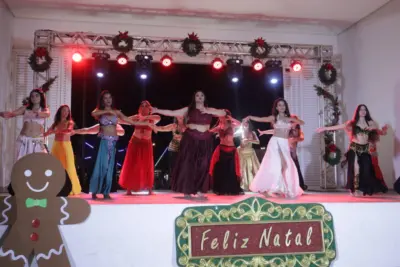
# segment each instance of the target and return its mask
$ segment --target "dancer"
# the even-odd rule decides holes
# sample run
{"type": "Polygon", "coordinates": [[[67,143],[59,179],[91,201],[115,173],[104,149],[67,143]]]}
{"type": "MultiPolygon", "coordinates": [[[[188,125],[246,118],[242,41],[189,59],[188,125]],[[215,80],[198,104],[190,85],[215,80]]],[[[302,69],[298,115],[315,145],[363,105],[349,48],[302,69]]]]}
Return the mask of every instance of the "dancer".
{"type": "MultiPolygon", "coordinates": [[[[304,141],[304,133],[302,132],[299,124],[294,124],[291,129],[289,133],[289,137],[288,142],[289,140],[290,152],[291,156],[296,166],[299,178],[299,183],[301,188],[305,191],[309,188],[306,184],[305,186],[304,180],[300,166],[297,153],[297,148],[298,142],[300,142],[304,141]]],[[[272,129],[273,130],[262,131],[258,130],[260,135],[260,136],[264,134],[274,134],[274,130],[272,129]]],[[[295,115],[290,115],[294,118],[298,119],[299,118],[295,115]]]]}
{"type": "Polygon", "coordinates": [[[112,96],[109,91],[102,91],[99,98],[98,106],[92,113],[93,117],[99,120],[100,128],[99,136],[101,139],[94,169],[90,181],[89,190],[92,194],[92,199],[97,199],[97,194],[103,194],[104,199],[111,199],[110,194],[115,163],[116,143],[118,139],[118,135],[116,129],[118,118],[132,125],[136,124],[124,115],[121,111],[114,109],[112,96]]]}
{"type": "Polygon", "coordinates": [[[128,146],[124,162],[121,170],[119,182],[121,187],[127,190],[127,195],[131,195],[133,191],[137,192],[143,190],[148,190],[148,194],[151,195],[152,193],[154,182],[154,164],[152,138],[152,125],[157,124],[161,117],[157,115],[150,115],[151,109],[151,104],[147,101],[142,101],[139,107],[138,114],[130,117],[129,118],[136,123],[135,129],[128,146]]]}
{"type": "Polygon", "coordinates": [[[274,133],[268,144],[267,150],[261,163],[260,168],[250,186],[250,190],[254,192],[267,193],[269,196],[282,195],[288,198],[292,198],[300,196],[304,192],[299,185],[299,180],[297,170],[295,164],[290,155],[290,150],[288,138],[291,128],[291,124],[298,124],[302,125],[305,123],[302,120],[291,117],[286,100],[280,98],[274,101],[271,117],[258,117],[250,116],[245,119],[245,121],[250,120],[271,123],[274,128],[274,133]]]}
{"type": "Polygon", "coordinates": [[[178,153],[182,136],[186,128],[183,117],[175,117],[173,122],[174,123],[163,126],[157,126],[153,129],[158,132],[172,132],[173,136],[171,142],[170,142],[168,147],[169,159],[169,176],[171,177],[178,153]]]}
{"type": "Polygon", "coordinates": [[[387,192],[388,189],[383,180],[379,180],[376,176],[370,152],[370,142],[376,142],[378,137],[377,128],[377,124],[373,121],[366,105],[362,104],[357,107],[352,120],[339,125],[327,127],[322,127],[316,130],[319,134],[325,131],[346,130],[351,141],[346,156],[348,162],[347,187],[353,195],[358,196],[362,193],[365,196],[380,192],[387,192]]]}
{"type": "Polygon", "coordinates": [[[220,195],[234,195],[243,194],[243,191],[240,185],[241,181],[240,162],[238,153],[234,143],[234,128],[240,127],[241,123],[233,118],[232,117],[230,112],[226,110],[226,116],[220,117],[217,126],[210,130],[210,132],[217,133],[220,139],[220,143],[213,153],[209,172],[212,178],[212,188],[215,194],[220,195]]]}
{"type": "Polygon", "coordinates": [[[73,131],[74,123],[72,119],[70,109],[68,105],[63,105],[58,108],[54,120],[54,122],[47,132],[43,135],[46,137],[51,134],[55,134],[55,139],[52,146],[51,154],[59,160],[62,164],[64,168],[67,172],[72,184],[72,188],[71,195],[76,195],[80,194],[82,189],[79,180],[76,170],[75,163],[75,159],[71,142],[70,137],[73,131]]]}
{"type": "Polygon", "coordinates": [[[23,101],[23,106],[11,112],[0,112],[0,116],[7,119],[23,115],[23,127],[16,141],[16,147],[15,156],[17,160],[28,154],[40,152],[44,153],[48,153],[47,147],[45,145],[45,141],[43,136],[46,118],[50,117],[50,112],[47,106],[45,93],[47,92],[56,78],[53,78],[44,84],[39,88],[31,91],[28,98],[23,101]]]}
{"type": "Polygon", "coordinates": [[[184,193],[184,197],[188,199],[192,197],[190,196],[197,193],[198,198],[205,199],[205,194],[210,188],[209,166],[213,150],[213,143],[212,134],[209,130],[213,115],[218,118],[226,115],[226,111],[213,108],[207,106],[205,96],[202,91],[198,91],[194,94],[191,105],[178,110],[163,110],[153,107],[151,112],[167,116],[176,117],[187,117],[187,128],[183,134],[180,145],[180,149],[173,172],[172,179],[172,190],[177,192],[184,193]]]}
{"type": "Polygon", "coordinates": [[[255,151],[253,147],[253,143],[258,145],[260,143],[258,138],[254,131],[252,130],[250,122],[248,121],[242,123],[242,133],[240,146],[238,148],[238,152],[240,161],[241,179],[242,184],[240,185],[243,189],[248,191],[249,187],[260,167],[260,163],[258,159],[255,151]]]}

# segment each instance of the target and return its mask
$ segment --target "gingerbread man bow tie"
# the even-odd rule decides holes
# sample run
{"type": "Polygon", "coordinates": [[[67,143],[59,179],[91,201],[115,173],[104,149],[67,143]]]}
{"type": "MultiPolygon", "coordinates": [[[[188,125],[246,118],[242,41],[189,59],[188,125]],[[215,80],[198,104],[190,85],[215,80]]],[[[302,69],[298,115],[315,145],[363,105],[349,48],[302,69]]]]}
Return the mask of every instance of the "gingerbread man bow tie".
{"type": "Polygon", "coordinates": [[[47,199],[37,199],[27,198],[25,203],[27,208],[38,207],[46,208],[47,206],[47,199]]]}

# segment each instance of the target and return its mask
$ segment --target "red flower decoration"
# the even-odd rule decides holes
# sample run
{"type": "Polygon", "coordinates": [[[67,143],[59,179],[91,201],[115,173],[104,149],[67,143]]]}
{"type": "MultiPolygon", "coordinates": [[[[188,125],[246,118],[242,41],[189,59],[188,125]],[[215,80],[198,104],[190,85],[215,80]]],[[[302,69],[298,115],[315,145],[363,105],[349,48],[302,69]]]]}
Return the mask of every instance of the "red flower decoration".
{"type": "Polygon", "coordinates": [[[265,45],[265,40],[261,37],[260,37],[256,39],[255,42],[257,45],[257,46],[261,47],[265,45]]]}
{"type": "Polygon", "coordinates": [[[328,148],[329,152],[335,152],[337,149],[335,144],[331,144],[327,146],[329,147],[328,148]]]}
{"type": "Polygon", "coordinates": [[[199,41],[198,35],[197,37],[197,33],[196,35],[193,31],[191,34],[188,34],[188,38],[191,40],[197,41],[198,39],[199,41]]]}
{"type": "Polygon", "coordinates": [[[42,58],[46,55],[47,51],[47,49],[43,47],[39,47],[41,48],[37,48],[35,51],[36,58],[37,57],[42,58]]]}
{"type": "Polygon", "coordinates": [[[130,36],[128,36],[128,31],[123,32],[123,33],[119,31],[119,37],[122,39],[126,39],[130,36]]]}
{"type": "Polygon", "coordinates": [[[333,65],[329,63],[327,64],[326,65],[326,69],[331,70],[333,69],[333,65]]]}

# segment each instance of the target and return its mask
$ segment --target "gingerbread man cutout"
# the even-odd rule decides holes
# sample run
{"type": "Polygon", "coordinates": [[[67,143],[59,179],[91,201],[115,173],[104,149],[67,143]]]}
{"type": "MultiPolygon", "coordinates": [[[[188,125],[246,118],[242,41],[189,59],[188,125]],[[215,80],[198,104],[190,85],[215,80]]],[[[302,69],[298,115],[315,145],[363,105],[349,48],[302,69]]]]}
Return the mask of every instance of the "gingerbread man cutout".
{"type": "Polygon", "coordinates": [[[10,225],[0,242],[0,266],[9,267],[29,267],[35,258],[39,267],[71,267],[58,225],[78,224],[84,222],[90,214],[90,206],[86,200],[75,198],[56,197],[65,183],[65,171],[59,160],[48,154],[42,153],[35,153],[26,156],[17,161],[12,170],[11,181],[15,196],[6,196],[0,197],[0,225],[10,225]]]}

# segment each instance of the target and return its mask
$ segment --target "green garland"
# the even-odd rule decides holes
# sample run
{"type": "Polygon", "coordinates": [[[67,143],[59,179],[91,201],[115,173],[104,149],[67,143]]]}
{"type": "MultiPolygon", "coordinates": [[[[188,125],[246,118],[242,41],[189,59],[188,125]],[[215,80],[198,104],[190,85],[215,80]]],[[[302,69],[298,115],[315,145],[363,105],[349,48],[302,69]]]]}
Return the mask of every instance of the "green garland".
{"type": "MultiPolygon", "coordinates": [[[[329,165],[334,166],[340,163],[341,158],[342,154],[341,150],[334,144],[333,136],[331,132],[326,132],[324,137],[325,143],[325,153],[323,156],[324,161],[326,161],[329,165]]],[[[314,85],[316,91],[318,96],[322,96],[325,100],[326,99],[330,100],[330,104],[332,108],[333,112],[333,118],[331,122],[326,126],[333,126],[338,124],[339,120],[340,112],[338,98],[320,86],[314,85]]]]}
{"type": "Polygon", "coordinates": [[[198,55],[203,49],[203,44],[195,33],[194,32],[190,34],[188,34],[188,38],[187,36],[182,43],[181,48],[182,46],[182,51],[187,55],[191,57],[194,57],[198,55]]]}
{"type": "Polygon", "coordinates": [[[128,35],[128,31],[124,31],[126,32],[119,32],[119,34],[113,37],[112,42],[112,43],[114,50],[115,50],[122,53],[129,53],[133,48],[133,38],[128,35]],[[124,44],[120,44],[123,42],[124,42],[124,44]]]}
{"type": "Polygon", "coordinates": [[[322,64],[318,72],[318,75],[320,82],[326,86],[329,86],[335,83],[337,79],[337,72],[336,68],[330,63],[329,62],[322,64]]]}

